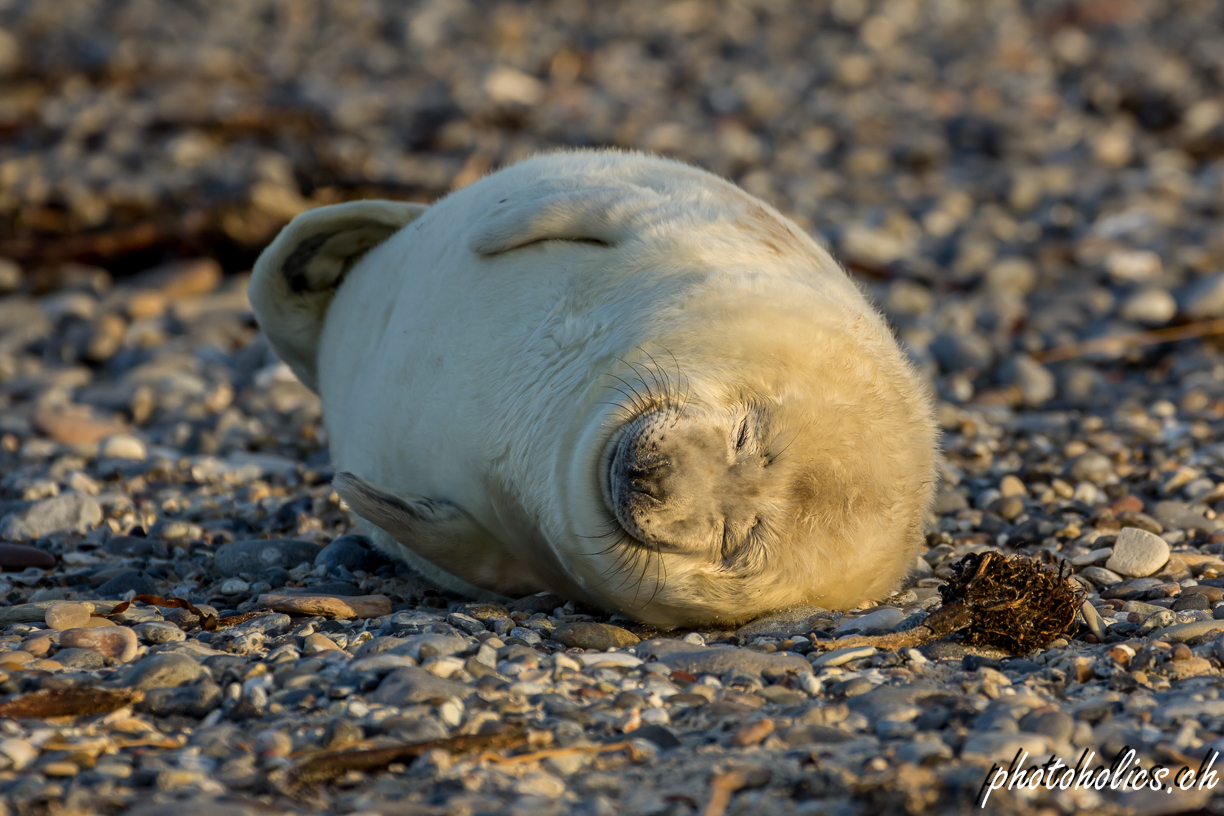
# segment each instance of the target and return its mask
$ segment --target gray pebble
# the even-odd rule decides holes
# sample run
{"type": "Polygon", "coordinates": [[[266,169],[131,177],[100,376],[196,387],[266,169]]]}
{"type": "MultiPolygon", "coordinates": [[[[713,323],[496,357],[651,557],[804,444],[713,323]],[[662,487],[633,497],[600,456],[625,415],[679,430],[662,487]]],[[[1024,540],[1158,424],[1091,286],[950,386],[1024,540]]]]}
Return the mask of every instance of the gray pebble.
{"type": "Polygon", "coordinates": [[[90,495],[74,491],[70,491],[54,497],[38,501],[27,507],[11,512],[0,520],[0,539],[27,540],[67,531],[86,533],[102,521],[102,511],[97,501],[90,495]]]}
{"type": "Polygon", "coordinates": [[[388,562],[386,558],[373,550],[371,540],[364,536],[351,534],[339,537],[318,551],[313,563],[316,567],[321,566],[329,569],[340,566],[350,570],[363,570],[369,572],[388,562]]]}
{"type": "Polygon", "coordinates": [[[474,689],[468,685],[441,678],[424,669],[410,666],[396,669],[386,676],[369,698],[372,702],[388,705],[405,706],[440,699],[465,699],[473,693],[474,689]]]}
{"type": "Polygon", "coordinates": [[[155,688],[183,686],[194,682],[207,672],[197,661],[184,654],[163,652],[145,657],[133,665],[124,676],[122,684],[137,689],[146,690],[155,688]]]}
{"type": "Polygon", "coordinates": [[[141,702],[137,704],[137,710],[158,716],[186,716],[200,719],[221,705],[222,693],[220,686],[207,680],[194,685],[175,687],[154,687],[149,689],[141,702]]]}
{"type": "Polygon", "coordinates": [[[303,562],[313,564],[320,551],[318,546],[310,542],[288,539],[237,541],[221,546],[214,555],[214,567],[224,576],[231,577],[243,573],[256,573],[270,567],[292,568],[303,562]]]}
{"type": "Polygon", "coordinates": [[[92,649],[80,648],[67,648],[59,650],[52,659],[67,668],[87,670],[101,669],[105,663],[105,657],[100,653],[92,649]]]}
{"type": "Polygon", "coordinates": [[[134,570],[123,573],[107,581],[95,589],[95,594],[101,598],[120,598],[130,591],[138,595],[153,594],[157,591],[157,584],[154,579],[142,572],[134,570]]]}

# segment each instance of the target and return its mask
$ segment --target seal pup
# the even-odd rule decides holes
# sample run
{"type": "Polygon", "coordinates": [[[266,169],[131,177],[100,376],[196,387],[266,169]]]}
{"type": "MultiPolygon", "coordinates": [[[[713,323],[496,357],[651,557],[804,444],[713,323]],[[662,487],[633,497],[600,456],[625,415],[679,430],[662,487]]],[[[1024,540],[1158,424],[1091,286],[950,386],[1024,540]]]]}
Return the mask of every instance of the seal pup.
{"type": "Polygon", "coordinates": [[[321,397],[339,493],[386,553],[404,560],[440,585],[477,597],[514,597],[545,590],[660,626],[732,625],[777,609],[808,603],[841,610],[887,594],[913,563],[935,479],[936,435],[929,398],[878,312],[827,252],[780,212],[714,175],[674,161],[630,152],[574,151],[537,156],[497,172],[431,205],[365,200],[310,210],[292,220],[257,260],[249,300],[274,351],[321,397]]]}

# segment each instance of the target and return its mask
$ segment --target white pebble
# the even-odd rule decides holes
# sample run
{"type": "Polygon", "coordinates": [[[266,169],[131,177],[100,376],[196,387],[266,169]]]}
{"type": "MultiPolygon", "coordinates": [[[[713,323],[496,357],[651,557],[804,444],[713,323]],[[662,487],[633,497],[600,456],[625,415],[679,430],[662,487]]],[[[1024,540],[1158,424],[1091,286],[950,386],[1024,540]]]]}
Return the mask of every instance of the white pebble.
{"type": "Polygon", "coordinates": [[[1129,527],[1123,529],[1116,539],[1112,554],[1106,564],[1106,568],[1120,574],[1133,577],[1143,577],[1151,575],[1161,569],[1169,559],[1170,551],[1168,543],[1155,534],[1138,528],[1129,527]]]}
{"type": "Polygon", "coordinates": [[[219,592],[223,595],[236,595],[248,592],[250,587],[248,583],[240,579],[235,578],[231,578],[222,583],[219,592]]]}
{"type": "Polygon", "coordinates": [[[135,436],[128,434],[118,434],[106,438],[99,444],[98,455],[99,459],[111,459],[144,460],[147,456],[147,449],[145,443],[135,436]]]}

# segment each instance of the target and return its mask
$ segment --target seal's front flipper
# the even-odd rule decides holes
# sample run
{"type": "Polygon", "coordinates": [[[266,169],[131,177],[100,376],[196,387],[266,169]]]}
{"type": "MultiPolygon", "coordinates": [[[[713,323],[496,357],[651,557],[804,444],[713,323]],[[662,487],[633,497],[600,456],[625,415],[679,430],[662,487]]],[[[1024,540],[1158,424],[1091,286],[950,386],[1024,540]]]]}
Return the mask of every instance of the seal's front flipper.
{"type": "Polygon", "coordinates": [[[479,588],[510,597],[516,597],[540,591],[540,587],[523,579],[531,572],[521,567],[482,526],[458,505],[421,496],[397,496],[384,491],[349,472],[340,471],[336,475],[332,486],[356,514],[385,532],[408,552],[395,550],[388,553],[405,561],[439,584],[461,591],[479,588]],[[458,587],[446,578],[457,577],[464,586],[458,587]],[[434,570],[445,571],[442,576],[434,570]]]}
{"type": "Polygon", "coordinates": [[[422,214],[427,205],[392,201],[357,201],[309,210],[295,217],[264,251],[256,262],[249,287],[249,297],[259,323],[277,354],[306,386],[315,391],[319,339],[327,309],[340,283],[351,267],[366,253],[422,214]]]}

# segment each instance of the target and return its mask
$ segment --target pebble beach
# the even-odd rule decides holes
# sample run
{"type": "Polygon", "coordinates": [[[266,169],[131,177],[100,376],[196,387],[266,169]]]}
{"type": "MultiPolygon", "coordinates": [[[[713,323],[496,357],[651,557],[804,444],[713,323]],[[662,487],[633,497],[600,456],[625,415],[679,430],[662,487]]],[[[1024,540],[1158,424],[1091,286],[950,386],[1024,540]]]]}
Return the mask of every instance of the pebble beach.
{"type": "Polygon", "coordinates": [[[1224,3],[1153,0],[754,0],[647,2],[286,0],[0,2],[0,816],[512,816],[678,816],[955,813],[1168,815],[1224,811],[1224,785],[1138,790],[1004,786],[980,809],[982,786],[1019,754],[1106,766],[1129,747],[1133,767],[1199,768],[1224,746],[1224,3]],[[661,631],[547,594],[491,604],[444,592],[372,549],[334,490],[320,402],[269,350],[245,296],[253,258],[291,217],[313,206],[374,197],[430,202],[518,158],[564,147],[616,147],[661,153],[721,174],[777,207],[828,246],[882,310],[935,395],[944,455],[923,551],[895,595],[850,611],[792,608],[731,630],[661,631]],[[1049,646],[1019,655],[952,637],[894,651],[837,639],[908,632],[942,604],[939,588],[967,554],[1023,555],[1066,575],[1081,595],[1075,623],[1049,646]]]}

